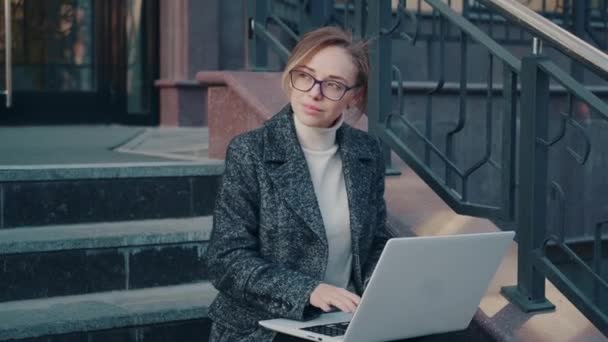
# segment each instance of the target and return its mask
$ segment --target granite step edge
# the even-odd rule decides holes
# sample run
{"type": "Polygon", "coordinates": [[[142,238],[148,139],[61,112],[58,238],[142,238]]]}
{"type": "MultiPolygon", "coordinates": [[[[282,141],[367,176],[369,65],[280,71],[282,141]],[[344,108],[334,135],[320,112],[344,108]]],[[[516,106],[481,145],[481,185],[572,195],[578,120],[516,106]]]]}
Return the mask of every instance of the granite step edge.
{"type": "Polygon", "coordinates": [[[92,294],[19,301],[2,303],[0,310],[0,341],[64,334],[76,332],[85,332],[198,319],[207,318],[207,309],[218,293],[208,281],[194,284],[172,286],[150,289],[116,291],[92,294]]]}
{"type": "Polygon", "coordinates": [[[62,251],[66,250],[110,248],[185,243],[208,241],[211,235],[212,223],[212,216],[201,216],[199,217],[144,220],[95,223],[83,224],[71,224],[50,226],[13,228],[0,230],[0,255],[62,251]]]}
{"type": "Polygon", "coordinates": [[[200,161],[136,162],[114,163],[61,164],[23,165],[5,165],[0,167],[0,182],[48,181],[71,180],[112,179],[119,178],[142,178],[165,177],[183,177],[220,176],[224,171],[224,160],[208,159],[200,161]]]}

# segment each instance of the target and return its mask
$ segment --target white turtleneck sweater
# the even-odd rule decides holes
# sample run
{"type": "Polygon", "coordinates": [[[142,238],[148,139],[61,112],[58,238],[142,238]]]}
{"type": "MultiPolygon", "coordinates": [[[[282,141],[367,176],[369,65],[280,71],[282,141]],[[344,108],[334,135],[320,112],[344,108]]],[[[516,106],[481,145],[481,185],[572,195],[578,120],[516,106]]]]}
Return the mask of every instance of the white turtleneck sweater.
{"type": "Polygon", "coordinates": [[[294,113],[294,119],[297,136],[305,156],[324,224],[329,248],[328,259],[324,281],[335,286],[347,288],[351,275],[352,257],[350,224],[348,202],[341,159],[336,142],[336,131],[343,124],[343,114],[333,127],[325,128],[310,127],[303,124],[294,113]]]}

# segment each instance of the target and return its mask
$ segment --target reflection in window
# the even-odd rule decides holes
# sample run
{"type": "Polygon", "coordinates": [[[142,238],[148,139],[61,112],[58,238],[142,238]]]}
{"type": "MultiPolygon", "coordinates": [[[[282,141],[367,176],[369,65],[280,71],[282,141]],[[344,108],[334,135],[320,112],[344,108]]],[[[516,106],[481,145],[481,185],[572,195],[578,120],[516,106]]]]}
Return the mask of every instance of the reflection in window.
{"type": "Polygon", "coordinates": [[[127,101],[128,112],[133,113],[140,113],[145,111],[143,99],[144,94],[143,91],[143,53],[142,49],[143,37],[142,17],[143,7],[143,0],[127,0],[127,24],[126,28],[127,34],[127,101]]]}
{"type": "MultiPolygon", "coordinates": [[[[93,24],[93,0],[11,0],[12,20],[13,81],[15,90],[46,91],[89,91],[94,90],[94,72],[92,61],[94,50],[93,39],[94,35],[93,24]]],[[[3,25],[0,25],[0,61],[4,64],[5,35],[3,25]]],[[[3,8],[0,8],[1,16],[4,21],[3,8]]]]}

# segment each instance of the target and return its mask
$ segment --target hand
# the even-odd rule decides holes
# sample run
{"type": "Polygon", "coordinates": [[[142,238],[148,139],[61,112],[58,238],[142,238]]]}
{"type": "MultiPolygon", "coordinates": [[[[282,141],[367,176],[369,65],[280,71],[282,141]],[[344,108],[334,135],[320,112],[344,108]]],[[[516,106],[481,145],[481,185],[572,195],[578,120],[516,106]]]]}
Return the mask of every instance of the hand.
{"type": "Polygon", "coordinates": [[[331,311],[331,306],[337,307],[339,309],[344,312],[350,313],[355,311],[360,302],[360,298],[359,296],[344,289],[327,284],[321,283],[315,288],[310,297],[310,304],[315,307],[319,308],[325,312],[331,311]]]}

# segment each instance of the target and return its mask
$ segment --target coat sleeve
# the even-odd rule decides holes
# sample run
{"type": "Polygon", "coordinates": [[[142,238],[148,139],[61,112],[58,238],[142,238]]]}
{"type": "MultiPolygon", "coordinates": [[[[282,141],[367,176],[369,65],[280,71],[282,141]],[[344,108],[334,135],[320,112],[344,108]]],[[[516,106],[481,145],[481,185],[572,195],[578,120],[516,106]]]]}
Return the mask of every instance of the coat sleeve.
{"type": "Polygon", "coordinates": [[[309,307],[309,297],[320,281],[299,272],[282,267],[264,260],[259,253],[258,231],[259,227],[259,209],[260,191],[256,175],[256,170],[251,154],[246,145],[233,140],[228,148],[225,164],[225,169],[215,206],[212,235],[206,254],[206,261],[211,282],[218,290],[231,298],[254,308],[264,310],[275,316],[301,320],[309,307]]]}
{"type": "Polygon", "coordinates": [[[386,223],[387,219],[386,204],[384,199],[385,181],[385,164],[380,141],[377,139],[377,147],[378,163],[376,167],[375,188],[376,211],[376,216],[373,241],[371,250],[363,269],[364,289],[366,288],[375,267],[379,259],[383,249],[388,239],[392,238],[392,235],[388,228],[386,223]]]}

